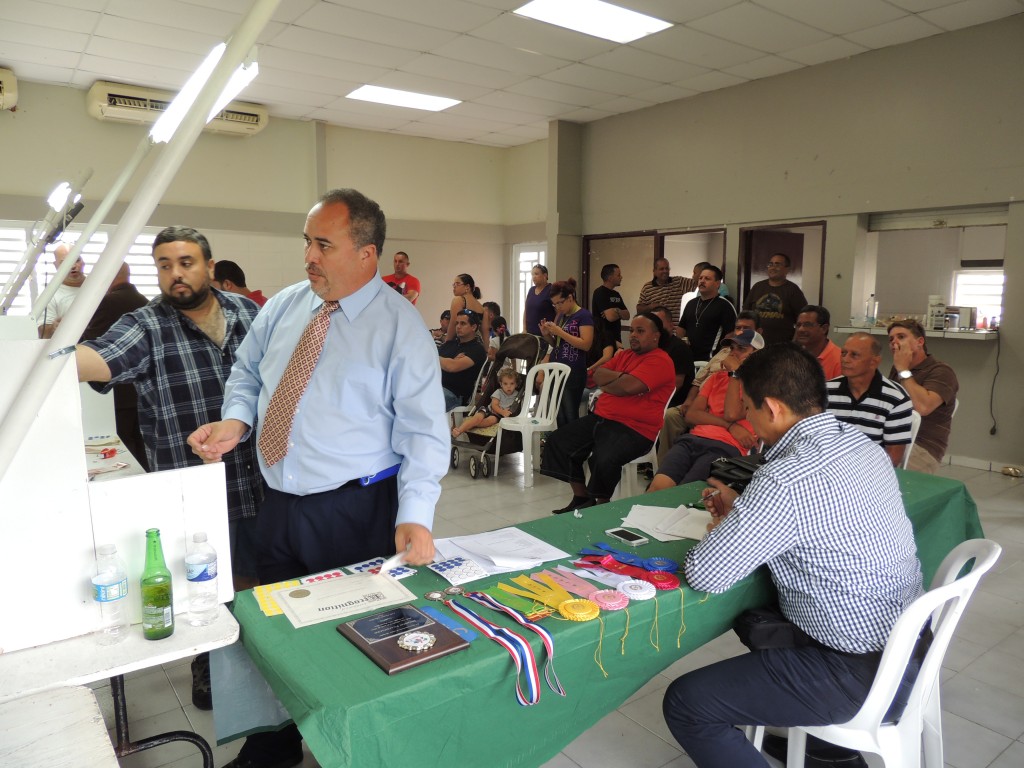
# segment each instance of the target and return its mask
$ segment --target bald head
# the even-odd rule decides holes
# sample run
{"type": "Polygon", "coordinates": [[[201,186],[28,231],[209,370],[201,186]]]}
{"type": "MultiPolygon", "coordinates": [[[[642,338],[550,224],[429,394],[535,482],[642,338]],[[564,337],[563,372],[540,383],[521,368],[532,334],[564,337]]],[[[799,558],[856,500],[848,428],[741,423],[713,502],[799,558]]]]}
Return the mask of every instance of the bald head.
{"type": "MultiPolygon", "coordinates": [[[[79,257],[64,280],[62,284],[72,287],[80,287],[83,283],[85,278],[84,271],[84,262],[80,256],[79,257]]],[[[70,253],[71,249],[66,243],[61,243],[53,250],[56,268],[59,269],[62,263],[70,253]]]]}

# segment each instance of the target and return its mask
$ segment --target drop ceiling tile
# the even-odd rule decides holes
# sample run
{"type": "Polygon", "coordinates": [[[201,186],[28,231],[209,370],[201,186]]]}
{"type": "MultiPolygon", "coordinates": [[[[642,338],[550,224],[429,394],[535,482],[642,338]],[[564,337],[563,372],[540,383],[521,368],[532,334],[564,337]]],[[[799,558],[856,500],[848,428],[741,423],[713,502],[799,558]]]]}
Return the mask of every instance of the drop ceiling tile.
{"type": "Polygon", "coordinates": [[[928,21],[944,29],[950,31],[984,23],[1023,12],[1024,8],[1017,0],[970,0],[970,2],[960,2],[937,9],[924,12],[920,15],[928,21]]]}
{"type": "Polygon", "coordinates": [[[657,103],[664,103],[690,97],[697,94],[697,91],[680,88],[674,85],[662,85],[655,88],[639,91],[634,94],[636,98],[657,103]]]}
{"type": "Polygon", "coordinates": [[[526,0],[474,0],[474,2],[480,5],[505,11],[511,11],[525,4],[526,0]]]}
{"type": "Polygon", "coordinates": [[[407,122],[419,118],[425,111],[406,107],[400,107],[344,97],[332,101],[324,107],[324,109],[370,115],[377,115],[392,119],[401,119],[407,122]]]}
{"type": "Polygon", "coordinates": [[[111,15],[179,29],[198,31],[213,35],[222,40],[234,31],[241,19],[241,14],[211,8],[207,5],[195,5],[173,0],[110,0],[105,12],[111,15]]]}
{"type": "Polygon", "coordinates": [[[725,40],[688,27],[679,27],[669,29],[650,37],[635,41],[632,46],[673,58],[703,66],[712,69],[718,69],[738,64],[758,58],[763,55],[762,51],[725,40]]]}
{"type": "Polygon", "coordinates": [[[570,122],[583,123],[591,122],[609,117],[616,113],[590,108],[585,108],[562,114],[559,119],[565,120],[570,122]]]}
{"type": "Polygon", "coordinates": [[[260,103],[267,102],[290,104],[306,106],[312,108],[322,108],[338,100],[334,95],[272,85],[268,83],[262,83],[257,80],[252,83],[238,96],[238,100],[260,103]]]}
{"type": "Polygon", "coordinates": [[[375,115],[327,109],[320,109],[309,112],[309,119],[319,120],[338,125],[373,130],[391,130],[409,122],[407,117],[397,116],[390,116],[378,114],[375,115]]]}
{"type": "Polygon", "coordinates": [[[528,78],[526,74],[507,72],[502,70],[447,58],[430,54],[424,54],[403,66],[400,70],[451,81],[495,89],[505,88],[528,78]]]}
{"type": "Polygon", "coordinates": [[[22,62],[37,65],[44,65],[63,68],[75,68],[81,55],[75,52],[58,50],[45,46],[32,45],[0,39],[0,61],[6,62],[6,67],[18,72],[19,66],[22,62]]]}
{"type": "Polygon", "coordinates": [[[683,3],[678,0],[629,0],[628,5],[630,9],[656,17],[665,21],[676,23],[683,23],[715,13],[734,5],[739,4],[743,0],[687,0],[683,3]]]}
{"type": "Polygon", "coordinates": [[[88,40],[88,34],[52,29],[46,26],[10,21],[4,21],[0,26],[0,41],[4,41],[29,45],[54,48],[71,51],[81,51],[88,40]]]}
{"type": "Polygon", "coordinates": [[[539,78],[532,78],[507,88],[509,92],[546,99],[572,105],[584,107],[608,100],[613,97],[611,93],[587,89],[539,78]]]}
{"type": "Polygon", "coordinates": [[[177,92],[184,84],[190,73],[138,62],[128,62],[84,54],[78,67],[80,71],[94,73],[96,79],[126,83],[148,87],[154,87],[177,92]]]}
{"type": "Polygon", "coordinates": [[[190,73],[198,67],[203,59],[202,55],[147,45],[126,42],[121,40],[113,40],[103,37],[93,37],[84,52],[97,57],[127,62],[137,62],[151,64],[155,62],[167,69],[190,73]]]}
{"type": "Polygon", "coordinates": [[[73,8],[83,10],[95,11],[99,12],[104,10],[108,4],[108,0],[48,0],[48,4],[59,6],[63,8],[73,8]]]}
{"type": "Polygon", "coordinates": [[[317,76],[324,76],[335,79],[365,83],[388,72],[389,68],[339,60],[301,51],[289,50],[273,46],[260,47],[259,56],[261,67],[317,76]]]}
{"type": "Polygon", "coordinates": [[[271,21],[267,23],[257,36],[257,45],[261,45],[269,43],[280,33],[289,27],[288,24],[271,21]]]}
{"type": "Polygon", "coordinates": [[[42,64],[28,64],[22,63],[17,66],[15,73],[18,78],[28,81],[63,84],[67,84],[79,87],[87,87],[94,81],[90,78],[85,86],[75,82],[75,71],[68,67],[59,67],[42,64]]]}
{"type": "Polygon", "coordinates": [[[834,37],[822,42],[784,52],[785,57],[809,66],[853,56],[864,52],[868,49],[841,37],[834,37]]]}
{"type": "Polygon", "coordinates": [[[706,92],[729,87],[740,84],[747,81],[743,78],[723,72],[712,72],[682,81],[674,83],[675,86],[700,92],[706,92]]]}
{"type": "Polygon", "coordinates": [[[518,50],[470,36],[462,36],[453,41],[432,51],[436,55],[448,58],[534,76],[540,76],[565,65],[566,61],[528,51],[518,50]]]}
{"type": "Polygon", "coordinates": [[[804,24],[792,20],[749,2],[745,2],[691,22],[689,26],[704,32],[769,53],[773,53],[814,43],[827,38],[827,34],[804,24]]]}
{"type": "Polygon", "coordinates": [[[910,12],[917,13],[936,8],[960,2],[962,0],[888,0],[894,5],[910,12]]]}
{"type": "Polygon", "coordinates": [[[108,15],[104,15],[96,26],[94,36],[136,44],[193,53],[204,57],[222,40],[218,37],[200,32],[190,32],[166,26],[108,15]]]}
{"type": "Polygon", "coordinates": [[[498,17],[503,12],[499,9],[485,7],[478,3],[455,0],[342,0],[345,6],[436,28],[459,32],[468,32],[498,17]]]}
{"type": "Polygon", "coordinates": [[[540,115],[551,117],[567,111],[566,105],[554,101],[512,93],[508,91],[494,91],[475,100],[479,104],[524,112],[531,115],[540,115]]]}
{"type": "Polygon", "coordinates": [[[284,104],[277,104],[268,107],[268,112],[272,117],[293,119],[300,120],[306,120],[311,119],[309,116],[313,110],[308,107],[302,105],[284,104]]]}
{"type": "Polygon", "coordinates": [[[503,130],[502,133],[512,136],[518,136],[535,140],[547,138],[549,133],[548,121],[540,121],[527,124],[516,126],[503,130]]]}
{"type": "Polygon", "coordinates": [[[544,75],[544,79],[576,86],[593,90],[608,92],[619,95],[628,95],[638,90],[657,87],[659,83],[653,81],[578,63],[574,63],[544,75]]]}
{"type": "Polygon", "coordinates": [[[514,110],[484,105],[476,102],[465,102],[451,108],[446,111],[452,114],[462,115],[518,125],[536,120],[536,115],[528,115],[514,110]]]}
{"type": "Polygon", "coordinates": [[[581,60],[617,48],[617,43],[512,14],[506,14],[472,31],[474,37],[500,43],[511,48],[533,51],[569,60],[581,60]]]}
{"type": "Polygon", "coordinates": [[[771,55],[726,69],[726,73],[750,80],[766,78],[802,68],[800,63],[792,61],[776,56],[771,55]]]}
{"type": "Polygon", "coordinates": [[[916,16],[908,16],[896,21],[845,35],[846,39],[872,49],[876,49],[908,42],[941,33],[942,29],[916,16]]]}
{"type": "Polygon", "coordinates": [[[274,47],[326,56],[330,58],[391,68],[397,68],[414,59],[419,54],[404,49],[296,27],[290,27],[274,39],[274,47]]]}
{"type": "Polygon", "coordinates": [[[788,18],[837,35],[842,34],[892,21],[905,16],[906,12],[883,0],[857,0],[853,2],[846,0],[756,0],[757,4],[788,18]]]}
{"type": "Polygon", "coordinates": [[[431,50],[457,37],[457,33],[433,28],[388,17],[327,3],[320,3],[294,21],[297,26],[331,34],[415,50],[419,52],[431,50]]]}
{"type": "Polygon", "coordinates": [[[625,113],[652,106],[655,103],[628,97],[621,97],[594,106],[596,109],[609,112],[615,114],[625,113]]]}
{"type": "Polygon", "coordinates": [[[26,0],[4,0],[0,5],[0,20],[40,26],[50,29],[87,33],[91,31],[100,17],[98,12],[71,8],[57,8],[48,4],[26,0]]]}
{"type": "Polygon", "coordinates": [[[448,140],[462,141],[482,133],[463,128],[457,125],[448,125],[428,123],[414,121],[402,126],[398,132],[407,135],[448,140]]]}
{"type": "Polygon", "coordinates": [[[401,71],[391,71],[373,80],[370,84],[379,86],[456,99],[462,101],[471,100],[490,92],[494,89],[452,82],[401,71]]]}
{"type": "Polygon", "coordinates": [[[423,123],[450,124],[454,122],[463,127],[468,131],[472,131],[478,134],[493,132],[500,132],[516,126],[511,123],[469,117],[461,114],[453,114],[449,109],[443,112],[426,114],[417,121],[423,123]]]}
{"type": "Polygon", "coordinates": [[[659,55],[628,46],[621,46],[612,51],[587,59],[584,63],[596,67],[646,79],[658,83],[667,83],[701,74],[708,70],[704,67],[659,55]]]}
{"type": "Polygon", "coordinates": [[[512,147],[530,143],[530,141],[521,137],[517,137],[498,133],[491,133],[469,140],[469,143],[495,147],[512,147]]]}
{"type": "MultiPolygon", "coordinates": [[[[296,89],[328,94],[338,97],[342,97],[363,83],[362,80],[326,77],[291,71],[275,67],[261,66],[261,70],[254,84],[296,89]]],[[[261,56],[261,65],[265,63],[261,56]]]]}

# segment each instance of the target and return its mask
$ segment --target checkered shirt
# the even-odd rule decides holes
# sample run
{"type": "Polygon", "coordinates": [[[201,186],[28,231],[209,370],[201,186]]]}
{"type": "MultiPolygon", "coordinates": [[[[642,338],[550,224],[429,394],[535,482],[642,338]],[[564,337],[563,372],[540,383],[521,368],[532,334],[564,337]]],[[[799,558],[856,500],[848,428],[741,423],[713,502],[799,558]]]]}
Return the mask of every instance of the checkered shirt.
{"type": "Polygon", "coordinates": [[[798,421],[766,454],[766,461],[720,525],[688,553],[685,564],[686,581],[697,591],[723,592],[765,563],[770,570],[784,616],[820,642],[841,652],[862,653],[881,650],[898,615],[922,593],[922,575],[911,524],[905,511],[895,473],[885,452],[853,426],[840,422],[827,411],[798,421]]]}
{"type": "MultiPolygon", "coordinates": [[[[105,393],[116,384],[133,383],[137,391],[140,427],[151,470],[157,471],[201,465],[202,461],[186,443],[188,436],[201,425],[220,420],[224,385],[236,356],[236,351],[259,310],[256,304],[242,297],[213,291],[220,302],[226,322],[224,347],[220,348],[188,318],[160,296],[144,307],[122,316],[102,337],[83,343],[96,350],[107,363],[112,375],[111,381],[96,388],[105,393]]],[[[240,444],[224,457],[227,487],[229,520],[254,516],[262,494],[259,468],[255,455],[255,440],[240,444]]]]}

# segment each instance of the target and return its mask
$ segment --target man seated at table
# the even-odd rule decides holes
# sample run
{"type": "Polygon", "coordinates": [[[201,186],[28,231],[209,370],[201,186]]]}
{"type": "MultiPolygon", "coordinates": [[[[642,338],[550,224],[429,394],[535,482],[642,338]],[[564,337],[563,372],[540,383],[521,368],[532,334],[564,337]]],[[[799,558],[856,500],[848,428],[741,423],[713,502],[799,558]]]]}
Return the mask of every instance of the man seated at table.
{"type": "Polygon", "coordinates": [[[878,369],[881,358],[881,345],[874,336],[861,332],[848,337],[842,349],[842,367],[843,375],[827,382],[828,408],[839,420],[854,425],[886,450],[894,466],[900,466],[907,446],[911,442],[912,402],[903,388],[881,375],[878,369]]]}
{"type": "Polygon", "coordinates": [[[797,319],[793,341],[817,359],[827,380],[841,375],[841,353],[839,347],[828,338],[830,327],[830,313],[824,306],[808,305],[801,309],[797,319]]]}
{"type": "Polygon", "coordinates": [[[542,457],[540,473],[569,483],[574,495],[569,504],[552,512],[557,514],[605,503],[611,496],[620,479],[622,466],[649,451],[661,428],[663,413],[674,387],[674,367],[664,348],[668,345],[668,334],[657,315],[643,312],[632,319],[629,336],[630,351],[619,351],[607,364],[594,370],[594,378],[602,393],[593,412],[563,425],[549,436],[542,457]],[[588,457],[591,474],[589,483],[584,479],[583,463],[588,457]]]}
{"type": "MultiPolygon", "coordinates": [[[[722,593],[766,563],[777,589],[780,612],[805,639],[805,645],[757,650],[698,669],[675,680],[666,692],[662,709],[670,730],[698,768],[766,766],[765,760],[735,725],[800,726],[845,722],[860,709],[872,684],[887,638],[898,617],[922,592],[922,574],[911,523],[905,511],[897,479],[887,454],[852,425],[843,424],[826,411],[825,381],[816,358],[790,343],[779,343],[752,354],[738,371],[749,419],[767,445],[766,460],[740,496],[716,480],[710,481],[720,495],[704,498],[714,520],[709,534],[686,555],[685,578],[694,591],[722,593]]],[[[917,672],[917,662],[910,662],[892,712],[898,717],[917,672]]]]}
{"type": "Polygon", "coordinates": [[[478,374],[487,356],[483,346],[477,339],[477,333],[482,320],[480,315],[468,309],[458,311],[455,322],[455,337],[438,348],[441,371],[441,379],[446,411],[465,404],[472,395],[478,374]]]}
{"type": "Polygon", "coordinates": [[[723,343],[729,345],[730,354],[723,363],[723,369],[710,377],[687,412],[686,419],[691,428],[690,433],[679,436],[660,465],[647,492],[653,492],[685,483],[707,479],[713,462],[720,458],[737,456],[748,453],[757,443],[753,428],[746,419],[742,398],[743,390],[737,375],[738,369],[753,352],[764,347],[764,341],[758,332],[746,330],[729,335],[723,343]]]}
{"type": "Polygon", "coordinates": [[[951,366],[934,358],[927,350],[924,328],[916,320],[899,320],[889,325],[888,334],[894,363],[889,376],[905,388],[922,420],[907,468],[919,472],[934,473],[940,465],[947,449],[951,431],[951,422],[956,406],[959,385],[957,377],[951,366]]]}

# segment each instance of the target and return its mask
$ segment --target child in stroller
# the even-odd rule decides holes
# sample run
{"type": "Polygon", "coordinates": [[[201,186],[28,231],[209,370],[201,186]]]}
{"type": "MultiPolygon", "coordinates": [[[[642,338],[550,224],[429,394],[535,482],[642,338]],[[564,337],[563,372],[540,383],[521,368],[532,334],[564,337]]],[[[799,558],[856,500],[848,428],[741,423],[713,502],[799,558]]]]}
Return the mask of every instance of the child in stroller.
{"type": "Polygon", "coordinates": [[[456,437],[474,428],[491,426],[497,423],[501,418],[511,416],[518,412],[522,399],[522,393],[518,392],[519,377],[515,370],[509,367],[503,367],[498,374],[499,387],[491,395],[490,403],[480,408],[471,416],[466,419],[452,430],[452,436],[456,437]]]}

